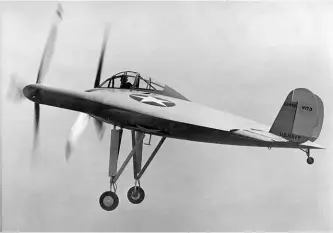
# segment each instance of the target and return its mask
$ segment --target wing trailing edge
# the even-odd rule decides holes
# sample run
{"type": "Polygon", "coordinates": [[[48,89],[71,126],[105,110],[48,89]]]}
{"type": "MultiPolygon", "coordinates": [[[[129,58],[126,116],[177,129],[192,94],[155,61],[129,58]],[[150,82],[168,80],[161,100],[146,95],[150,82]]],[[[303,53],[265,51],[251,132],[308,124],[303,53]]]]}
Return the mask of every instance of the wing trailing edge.
{"type": "Polygon", "coordinates": [[[317,144],[310,141],[309,141],[302,143],[297,143],[291,142],[285,138],[268,132],[257,129],[234,129],[229,132],[231,132],[235,135],[252,140],[269,143],[270,147],[295,148],[300,148],[321,149],[326,149],[322,146],[317,144]]]}
{"type": "Polygon", "coordinates": [[[271,133],[260,130],[254,129],[248,129],[250,130],[244,129],[246,130],[239,129],[235,129],[230,131],[237,135],[249,138],[256,140],[270,142],[288,142],[288,140],[287,140],[282,137],[275,135],[271,133]]]}

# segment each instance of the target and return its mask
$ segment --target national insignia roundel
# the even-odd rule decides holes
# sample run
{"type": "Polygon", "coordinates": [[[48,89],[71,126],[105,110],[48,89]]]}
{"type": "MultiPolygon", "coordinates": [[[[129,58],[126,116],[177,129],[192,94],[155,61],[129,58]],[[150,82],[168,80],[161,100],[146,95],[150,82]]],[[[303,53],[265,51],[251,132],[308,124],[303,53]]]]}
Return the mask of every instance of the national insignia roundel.
{"type": "Polygon", "coordinates": [[[162,107],[170,107],[175,106],[175,103],[172,102],[168,100],[160,98],[161,97],[155,97],[150,95],[138,94],[131,94],[130,97],[135,100],[139,102],[151,105],[162,107]]]}

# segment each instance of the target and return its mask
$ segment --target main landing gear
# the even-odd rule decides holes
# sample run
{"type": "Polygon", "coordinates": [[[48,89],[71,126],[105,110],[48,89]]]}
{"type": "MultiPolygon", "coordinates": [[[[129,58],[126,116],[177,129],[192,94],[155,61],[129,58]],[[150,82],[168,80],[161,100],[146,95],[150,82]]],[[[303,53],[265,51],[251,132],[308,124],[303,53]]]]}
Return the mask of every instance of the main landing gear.
{"type": "Polygon", "coordinates": [[[307,163],[310,165],[314,163],[314,158],[310,156],[310,149],[309,148],[305,148],[304,150],[304,148],[300,148],[302,151],[306,153],[307,157],[307,163]]]}
{"type": "Polygon", "coordinates": [[[118,205],[119,203],[119,199],[116,193],[111,191],[105,191],[100,197],[99,202],[102,208],[107,211],[111,211],[115,209],[118,205]]]}
{"type": "Polygon", "coordinates": [[[143,189],[139,186],[132,186],[128,191],[127,196],[129,201],[134,204],[139,204],[143,201],[145,197],[145,193],[143,189]]]}
{"type": "Polygon", "coordinates": [[[122,135],[123,131],[122,129],[112,129],[111,132],[110,153],[109,166],[110,186],[110,190],[103,193],[100,197],[99,201],[100,205],[104,210],[109,211],[116,209],[119,203],[119,199],[116,193],[117,189],[116,182],[120,176],[130,160],[133,156],[133,171],[134,175],[135,185],[128,190],[127,196],[129,201],[134,204],[138,204],[142,202],[145,198],[145,194],[144,190],[140,187],[140,179],[162,145],[166,138],[162,137],[160,141],[143,167],[141,168],[142,162],[143,140],[145,136],[144,133],[132,131],[132,149],[130,153],[125,160],[119,170],[117,169],[118,159],[121,142],[122,135]]]}

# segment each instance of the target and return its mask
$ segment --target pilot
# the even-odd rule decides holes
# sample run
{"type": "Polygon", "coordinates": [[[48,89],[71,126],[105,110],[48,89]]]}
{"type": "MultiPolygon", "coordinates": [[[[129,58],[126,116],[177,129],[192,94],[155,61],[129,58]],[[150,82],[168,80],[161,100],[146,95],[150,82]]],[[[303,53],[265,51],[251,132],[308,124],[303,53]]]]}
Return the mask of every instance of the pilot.
{"type": "Polygon", "coordinates": [[[129,89],[132,87],[132,84],[129,82],[128,81],[127,75],[126,77],[125,75],[121,77],[121,83],[120,88],[129,89]]]}

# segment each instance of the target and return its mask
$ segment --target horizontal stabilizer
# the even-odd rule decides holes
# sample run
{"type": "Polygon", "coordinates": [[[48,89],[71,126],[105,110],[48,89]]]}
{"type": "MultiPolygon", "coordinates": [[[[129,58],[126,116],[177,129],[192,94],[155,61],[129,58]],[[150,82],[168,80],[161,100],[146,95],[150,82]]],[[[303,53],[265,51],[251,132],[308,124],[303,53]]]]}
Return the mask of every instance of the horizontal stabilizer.
{"type": "Polygon", "coordinates": [[[306,142],[299,145],[314,149],[324,149],[326,148],[322,146],[313,142],[309,141],[306,142]]]}
{"type": "Polygon", "coordinates": [[[261,142],[267,143],[268,142],[269,147],[291,148],[301,148],[320,149],[324,149],[324,147],[310,141],[305,142],[300,144],[291,142],[288,140],[280,136],[264,131],[257,129],[234,129],[229,131],[233,133],[234,134],[248,139],[255,140],[261,142]]]}

